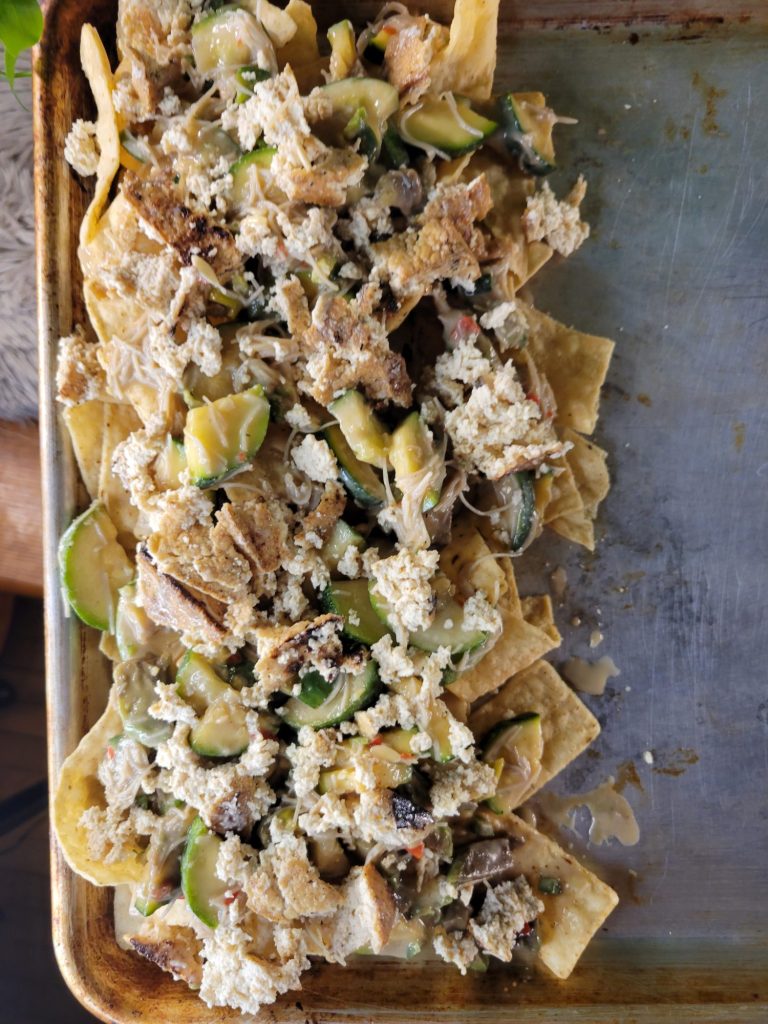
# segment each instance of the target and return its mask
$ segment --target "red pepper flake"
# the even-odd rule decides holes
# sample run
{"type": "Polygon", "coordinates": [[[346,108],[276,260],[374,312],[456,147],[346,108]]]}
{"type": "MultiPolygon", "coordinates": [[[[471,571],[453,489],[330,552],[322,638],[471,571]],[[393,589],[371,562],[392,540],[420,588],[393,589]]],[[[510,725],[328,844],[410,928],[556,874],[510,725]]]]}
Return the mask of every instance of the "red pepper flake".
{"type": "Polygon", "coordinates": [[[236,900],[239,893],[236,892],[224,897],[223,901],[226,906],[233,904],[236,900]]]}
{"type": "Polygon", "coordinates": [[[407,848],[407,852],[416,859],[420,860],[424,854],[425,849],[425,845],[423,841],[410,848],[407,848]]]}
{"type": "Polygon", "coordinates": [[[378,735],[368,742],[369,747],[377,746],[383,743],[383,738],[379,735],[378,735]]]}
{"type": "Polygon", "coordinates": [[[538,405],[542,405],[539,396],[535,392],[531,392],[526,395],[526,398],[531,401],[532,401],[538,405]]]}
{"type": "Polygon", "coordinates": [[[115,749],[111,745],[107,747],[106,751],[107,757],[112,760],[115,756],[115,749]]]}
{"type": "Polygon", "coordinates": [[[531,923],[526,923],[524,927],[518,934],[521,936],[525,936],[529,934],[531,930],[531,923]]]}
{"type": "Polygon", "coordinates": [[[276,734],[268,730],[264,729],[259,729],[260,734],[264,739],[271,740],[276,739],[276,734]]]}

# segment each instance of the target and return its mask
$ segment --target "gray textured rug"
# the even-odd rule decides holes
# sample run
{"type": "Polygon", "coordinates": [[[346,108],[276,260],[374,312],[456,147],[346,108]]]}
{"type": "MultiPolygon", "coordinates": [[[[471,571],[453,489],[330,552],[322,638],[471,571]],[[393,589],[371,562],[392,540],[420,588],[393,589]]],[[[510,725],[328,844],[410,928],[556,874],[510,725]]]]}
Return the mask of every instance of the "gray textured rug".
{"type": "MultiPolygon", "coordinates": [[[[34,272],[34,228],[31,84],[29,79],[16,79],[16,94],[23,107],[11,93],[5,82],[0,81],[0,419],[17,420],[37,416],[36,306],[34,272]]],[[[19,60],[19,67],[26,70],[29,61],[19,60]]]]}

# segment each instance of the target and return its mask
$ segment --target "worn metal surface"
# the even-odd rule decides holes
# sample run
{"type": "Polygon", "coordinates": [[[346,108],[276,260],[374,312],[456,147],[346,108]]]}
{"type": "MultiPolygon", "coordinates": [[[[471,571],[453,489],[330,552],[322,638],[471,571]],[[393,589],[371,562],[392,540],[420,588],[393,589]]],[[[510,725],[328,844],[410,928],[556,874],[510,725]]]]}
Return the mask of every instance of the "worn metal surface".
{"type": "MultiPolygon", "coordinates": [[[[588,653],[587,638],[597,620],[622,674],[603,698],[589,699],[605,726],[597,758],[583,757],[559,784],[571,790],[587,789],[619,768],[642,828],[640,846],[592,851],[598,869],[621,891],[624,901],[567,985],[539,977],[523,986],[503,967],[468,979],[439,964],[377,963],[314,969],[298,999],[288,996],[259,1017],[265,1021],[545,1021],[622,1022],[764,1021],[768,1012],[768,955],[764,933],[768,823],[766,781],[768,624],[763,609],[768,548],[764,491],[768,468],[764,399],[766,379],[768,135],[763,126],[768,93],[765,36],[737,20],[673,26],[643,21],[622,25],[639,4],[504,1],[499,79],[516,89],[542,88],[560,112],[578,115],[579,127],[558,129],[562,188],[582,169],[592,182],[587,207],[594,229],[592,241],[564,266],[546,266],[533,290],[538,305],[560,318],[619,341],[596,438],[610,450],[615,486],[599,518],[603,544],[591,557],[552,537],[531,552],[528,582],[532,591],[557,563],[567,567],[570,587],[558,617],[568,653],[588,653]],[[564,14],[615,22],[607,31],[556,28],[564,14]],[[518,32],[519,16],[540,18],[549,27],[518,32]],[[585,626],[567,626],[577,612],[585,626]]],[[[41,422],[47,500],[45,508],[50,768],[54,784],[58,767],[103,702],[104,670],[92,636],[64,617],[56,589],[55,538],[76,504],[73,462],[52,399],[55,343],[83,311],[75,258],[77,225],[86,201],[59,157],[68,125],[85,107],[77,59],[77,34],[83,15],[109,26],[114,6],[105,0],[50,0],[36,83],[38,278],[40,288],[41,422]]],[[[188,990],[113,944],[108,896],[71,874],[54,843],[52,852],[54,935],[57,957],[70,987],[95,1014],[109,1021],[202,1022],[242,1019],[232,1011],[208,1011],[188,990]]],[[[361,15],[353,4],[328,4],[328,13],[361,15]]],[[[764,13],[763,3],[740,4],[764,13]]]]}

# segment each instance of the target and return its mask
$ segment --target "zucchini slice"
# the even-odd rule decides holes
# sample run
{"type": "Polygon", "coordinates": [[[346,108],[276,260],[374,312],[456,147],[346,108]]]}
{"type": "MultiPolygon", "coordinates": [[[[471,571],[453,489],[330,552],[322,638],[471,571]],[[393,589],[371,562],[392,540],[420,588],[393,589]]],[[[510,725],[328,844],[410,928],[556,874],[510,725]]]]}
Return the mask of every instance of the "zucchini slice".
{"type": "Polygon", "coordinates": [[[386,492],[382,481],[370,466],[356,457],[339,426],[335,425],[325,428],[324,436],[337,459],[340,469],[340,479],[356,502],[365,507],[379,506],[386,501],[386,492]]]}
{"type": "Polygon", "coordinates": [[[143,608],[137,604],[137,585],[135,579],[119,589],[116,611],[114,633],[120,659],[124,661],[140,656],[145,650],[145,640],[157,627],[149,618],[143,608]]]}
{"type": "Polygon", "coordinates": [[[207,708],[222,699],[231,700],[234,696],[232,687],[220,677],[210,662],[200,655],[192,651],[188,651],[179,664],[175,679],[176,691],[186,702],[190,704],[198,715],[203,715],[207,708]]]}
{"type": "Polygon", "coordinates": [[[117,700],[117,709],[123,724],[123,734],[135,740],[147,747],[154,748],[169,738],[173,730],[171,723],[157,719],[150,715],[149,708],[157,699],[155,688],[156,679],[151,673],[148,665],[139,661],[126,661],[115,667],[113,683],[117,700]]]}
{"type": "Polygon", "coordinates": [[[430,152],[436,151],[444,156],[455,157],[471,151],[482,145],[498,128],[498,124],[472,110],[468,100],[454,95],[451,99],[428,94],[419,104],[400,113],[397,122],[399,135],[406,142],[430,152]]]}
{"type": "Polygon", "coordinates": [[[367,401],[360,393],[354,390],[349,390],[329,405],[329,412],[338,420],[338,424],[355,457],[380,469],[387,467],[387,456],[390,440],[389,436],[367,401]]]}
{"type": "Polygon", "coordinates": [[[386,48],[388,43],[393,36],[397,34],[397,29],[393,26],[383,25],[379,31],[370,37],[363,54],[364,58],[371,63],[378,65],[383,64],[386,48]]]}
{"type": "Polygon", "coordinates": [[[503,513],[506,527],[510,536],[510,550],[521,551],[531,535],[536,522],[536,506],[535,475],[534,471],[523,471],[509,474],[494,485],[497,497],[501,499],[501,506],[507,510],[503,513]]]}
{"type": "Polygon", "coordinates": [[[370,646],[387,634],[389,630],[373,609],[369,598],[368,579],[359,579],[346,581],[333,582],[328,585],[322,595],[323,610],[343,616],[344,622],[343,633],[351,639],[370,646]]]}
{"type": "Polygon", "coordinates": [[[548,108],[543,93],[510,93],[500,97],[498,101],[499,116],[505,145],[508,151],[518,157],[521,169],[527,173],[539,176],[547,175],[555,169],[555,161],[552,130],[556,118],[548,108]]]}
{"type": "MultiPolygon", "coordinates": [[[[413,412],[396,428],[391,437],[389,452],[389,458],[395,470],[395,483],[401,491],[405,492],[404,479],[429,470],[430,462],[434,463],[437,457],[428,426],[417,412],[413,412]]],[[[422,511],[428,511],[436,505],[440,498],[440,487],[430,487],[422,500],[422,511]]]]}
{"type": "Polygon", "coordinates": [[[361,106],[353,115],[343,129],[343,135],[346,140],[352,143],[359,142],[359,150],[371,163],[378,157],[382,144],[382,137],[376,126],[371,123],[370,116],[365,107],[361,106]]]}
{"type": "Polygon", "coordinates": [[[362,77],[353,77],[330,83],[320,88],[320,92],[331,101],[333,109],[331,127],[335,126],[346,141],[361,138],[361,151],[372,160],[379,154],[387,120],[399,109],[399,95],[397,89],[381,79],[362,77]]]}
{"type": "Polygon", "coordinates": [[[234,69],[255,63],[259,53],[269,54],[274,62],[274,53],[271,42],[257,19],[248,11],[235,5],[224,5],[191,27],[192,50],[196,68],[206,75],[221,69],[234,69]]]}
{"type": "Polygon", "coordinates": [[[488,807],[497,814],[511,813],[522,801],[523,797],[540,773],[543,750],[543,739],[540,713],[529,712],[504,721],[493,728],[484,740],[482,757],[484,761],[497,767],[498,776],[496,794],[486,801],[488,807]]]}
{"type": "Polygon", "coordinates": [[[221,843],[221,838],[209,829],[199,816],[190,827],[181,861],[181,879],[182,891],[190,909],[203,923],[212,928],[216,928],[219,920],[219,911],[227,889],[227,884],[216,876],[216,864],[221,843]]]}
{"type": "MultiPolygon", "coordinates": [[[[268,198],[273,198],[269,188],[270,182],[265,180],[261,176],[269,172],[273,159],[277,151],[277,147],[264,145],[240,156],[230,167],[232,178],[231,196],[234,203],[240,208],[245,208],[251,205],[253,196],[259,194],[258,190],[254,188],[254,181],[257,176],[264,182],[265,192],[268,198]]],[[[276,194],[274,198],[280,198],[276,194]]]]}
{"type": "Polygon", "coordinates": [[[320,552],[320,556],[331,572],[337,572],[339,562],[343,557],[348,547],[353,546],[360,550],[364,549],[366,545],[364,537],[343,520],[338,520],[335,524],[329,538],[324,545],[320,552]]]}
{"type": "Polygon", "coordinates": [[[164,489],[175,489],[181,485],[181,476],[188,466],[183,441],[168,434],[164,448],[154,461],[153,474],[158,484],[164,489]]]}
{"type": "MultiPolygon", "coordinates": [[[[477,649],[487,641],[487,634],[479,630],[465,630],[462,625],[463,617],[463,607],[451,597],[443,597],[438,600],[432,623],[427,629],[409,632],[409,644],[421,650],[435,652],[441,647],[448,647],[453,656],[477,649]]],[[[371,604],[379,618],[391,628],[389,606],[373,588],[375,581],[369,581],[369,593],[371,604]]]]}
{"type": "Polygon", "coordinates": [[[246,723],[246,710],[240,705],[234,704],[225,697],[212,702],[205,711],[202,718],[192,729],[189,741],[191,749],[201,756],[215,758],[228,758],[238,756],[245,751],[249,743],[249,735],[246,723]]]}
{"type": "Polygon", "coordinates": [[[235,76],[238,87],[235,99],[236,104],[239,105],[247,101],[250,97],[254,95],[254,86],[260,82],[264,81],[271,77],[270,72],[252,64],[244,66],[238,70],[235,76]]]}
{"type": "Polygon", "coordinates": [[[306,725],[318,729],[332,726],[348,719],[356,712],[371,703],[378,691],[379,681],[377,664],[371,659],[362,671],[354,675],[344,672],[339,674],[328,697],[314,708],[299,698],[293,697],[285,704],[281,711],[284,721],[297,730],[306,725]]]}
{"type": "Polygon", "coordinates": [[[117,531],[103,505],[98,500],[72,522],[61,538],[58,547],[58,558],[61,584],[64,596],[78,617],[86,624],[103,631],[113,631],[115,624],[119,589],[131,581],[135,570],[117,539],[117,531]]]}
{"type": "Polygon", "coordinates": [[[408,152],[403,144],[394,128],[388,127],[382,138],[381,157],[383,163],[389,169],[399,169],[409,164],[409,157],[408,152]]]}
{"type": "Polygon", "coordinates": [[[357,59],[356,41],[353,27],[349,18],[333,24],[327,31],[327,37],[331,46],[330,70],[333,79],[343,79],[347,77],[352,69],[357,59]]]}
{"type": "Polygon", "coordinates": [[[246,391],[228,396],[190,410],[184,427],[184,442],[191,482],[202,489],[222,482],[234,473],[248,466],[263,442],[269,422],[270,406],[261,386],[257,385],[246,391]]]}

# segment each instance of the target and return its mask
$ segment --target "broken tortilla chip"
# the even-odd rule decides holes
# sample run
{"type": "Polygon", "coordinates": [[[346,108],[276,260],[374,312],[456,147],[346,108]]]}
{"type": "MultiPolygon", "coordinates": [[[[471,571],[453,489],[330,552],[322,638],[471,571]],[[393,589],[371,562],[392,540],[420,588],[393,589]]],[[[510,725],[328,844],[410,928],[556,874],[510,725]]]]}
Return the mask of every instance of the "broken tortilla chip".
{"type": "Polygon", "coordinates": [[[577,862],[573,856],[514,814],[498,816],[484,809],[480,813],[497,834],[507,835],[519,843],[515,848],[515,869],[526,877],[537,896],[544,904],[544,910],[537,920],[537,930],[540,940],[539,961],[559,979],[565,979],[571,974],[586,946],[618,903],[618,896],[614,890],[577,862]],[[562,891],[555,895],[540,891],[539,882],[541,878],[555,879],[561,883],[562,891]]]}
{"type": "Polygon", "coordinates": [[[435,55],[430,65],[431,91],[437,93],[451,91],[476,100],[488,99],[491,94],[497,58],[497,31],[499,0],[456,0],[447,45],[435,55]]]}
{"type": "Polygon", "coordinates": [[[120,141],[112,95],[114,84],[108,57],[97,31],[92,25],[84,24],[81,32],[80,49],[81,64],[90,86],[97,107],[96,136],[99,148],[99,157],[96,174],[96,183],[93,197],[82,221],[79,238],[81,246],[87,244],[94,235],[114,178],[120,163],[120,141]]]}

